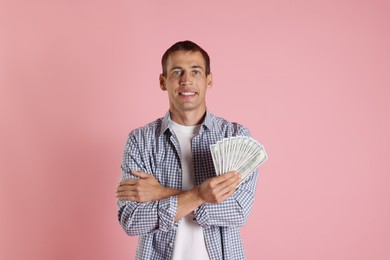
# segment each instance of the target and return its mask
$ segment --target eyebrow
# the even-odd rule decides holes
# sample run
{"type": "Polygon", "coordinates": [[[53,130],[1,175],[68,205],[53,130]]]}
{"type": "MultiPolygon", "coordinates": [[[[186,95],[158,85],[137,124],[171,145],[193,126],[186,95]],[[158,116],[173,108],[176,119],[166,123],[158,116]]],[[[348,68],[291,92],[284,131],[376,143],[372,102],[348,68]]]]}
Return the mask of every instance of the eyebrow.
{"type": "MultiPolygon", "coordinates": [[[[197,69],[196,68],[204,70],[205,69],[201,66],[197,65],[194,65],[189,68],[193,69],[197,69]]],[[[177,66],[173,67],[170,71],[172,71],[176,69],[183,69],[183,67],[177,66]]]]}

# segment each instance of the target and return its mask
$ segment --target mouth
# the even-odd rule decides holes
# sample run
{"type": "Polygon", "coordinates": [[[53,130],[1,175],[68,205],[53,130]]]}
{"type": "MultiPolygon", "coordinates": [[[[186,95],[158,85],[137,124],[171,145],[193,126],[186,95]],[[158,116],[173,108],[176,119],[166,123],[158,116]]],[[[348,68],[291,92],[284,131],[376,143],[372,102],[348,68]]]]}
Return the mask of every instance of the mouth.
{"type": "Polygon", "coordinates": [[[197,93],[195,92],[186,91],[184,92],[179,92],[179,95],[186,96],[193,96],[197,93]]]}

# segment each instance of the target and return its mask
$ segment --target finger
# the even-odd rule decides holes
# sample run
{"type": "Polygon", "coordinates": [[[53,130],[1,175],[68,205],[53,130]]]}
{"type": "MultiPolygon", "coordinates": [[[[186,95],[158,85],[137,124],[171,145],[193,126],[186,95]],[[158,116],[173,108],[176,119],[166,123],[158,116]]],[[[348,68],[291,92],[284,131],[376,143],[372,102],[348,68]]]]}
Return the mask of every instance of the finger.
{"type": "Polygon", "coordinates": [[[144,172],[140,171],[131,171],[131,174],[137,177],[142,178],[146,178],[150,177],[150,175],[144,172]]]}
{"type": "Polygon", "coordinates": [[[239,184],[240,184],[241,178],[240,179],[238,175],[237,178],[231,179],[230,179],[223,184],[225,184],[218,192],[218,193],[220,196],[224,196],[225,194],[232,193],[236,190],[239,184]]]}
{"type": "Polygon", "coordinates": [[[129,196],[133,196],[137,195],[137,192],[135,191],[131,191],[127,190],[125,191],[120,191],[116,192],[116,196],[119,197],[129,196]]]}
{"type": "Polygon", "coordinates": [[[216,181],[216,183],[220,183],[225,181],[231,178],[232,178],[238,174],[239,173],[235,171],[232,171],[228,172],[219,176],[215,177],[214,177],[216,181]]]}
{"type": "Polygon", "coordinates": [[[231,197],[234,192],[234,190],[231,191],[225,194],[220,197],[220,202],[222,202],[229,198],[230,197],[231,197]]]}
{"type": "Polygon", "coordinates": [[[236,182],[230,185],[230,186],[225,188],[219,196],[220,198],[220,202],[224,201],[225,200],[234,194],[234,193],[240,182],[236,182]]]}
{"type": "Polygon", "coordinates": [[[140,202],[140,201],[137,196],[120,196],[122,197],[118,197],[116,198],[120,201],[127,201],[140,202]]]}
{"type": "Polygon", "coordinates": [[[127,191],[125,192],[120,192],[116,193],[116,197],[120,200],[129,200],[134,201],[138,200],[138,196],[139,197],[137,193],[135,192],[131,192],[127,191]]]}
{"type": "Polygon", "coordinates": [[[128,185],[132,185],[136,184],[138,180],[136,179],[127,179],[123,180],[120,182],[118,187],[121,186],[128,185]]]}
{"type": "Polygon", "coordinates": [[[135,190],[140,189],[135,186],[136,185],[122,185],[124,186],[120,186],[117,188],[117,192],[126,191],[137,191],[135,190]]]}
{"type": "Polygon", "coordinates": [[[240,181],[241,179],[241,174],[235,172],[232,177],[230,177],[221,182],[216,186],[216,190],[219,191],[220,191],[233,184],[240,181]]]}

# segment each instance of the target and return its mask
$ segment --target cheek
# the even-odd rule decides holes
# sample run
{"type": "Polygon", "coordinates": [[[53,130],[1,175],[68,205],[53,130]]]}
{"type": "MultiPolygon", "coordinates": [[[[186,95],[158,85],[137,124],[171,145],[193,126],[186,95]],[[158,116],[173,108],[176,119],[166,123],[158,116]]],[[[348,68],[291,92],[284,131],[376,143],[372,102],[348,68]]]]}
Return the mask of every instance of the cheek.
{"type": "Polygon", "coordinates": [[[178,77],[169,77],[168,80],[170,83],[174,83],[179,81],[181,79],[178,77]]]}

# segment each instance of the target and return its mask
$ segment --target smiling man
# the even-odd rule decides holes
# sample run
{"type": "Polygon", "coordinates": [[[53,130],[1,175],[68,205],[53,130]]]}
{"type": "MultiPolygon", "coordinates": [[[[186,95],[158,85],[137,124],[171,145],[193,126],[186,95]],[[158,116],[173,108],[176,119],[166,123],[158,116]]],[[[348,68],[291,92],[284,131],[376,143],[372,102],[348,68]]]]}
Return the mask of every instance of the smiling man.
{"type": "Polygon", "coordinates": [[[131,132],[124,149],[122,164],[122,179],[117,190],[119,222],[128,235],[140,236],[135,259],[246,259],[238,229],[247,221],[254,199],[257,177],[257,171],[241,182],[240,173],[232,171],[216,177],[209,146],[226,137],[237,136],[249,136],[249,130],[237,123],[233,123],[209,113],[206,106],[206,94],[212,85],[212,78],[209,55],[198,45],[190,41],[175,42],[162,56],[162,73],[160,77],[160,88],[168,93],[169,109],[165,116],[131,132]]]}

